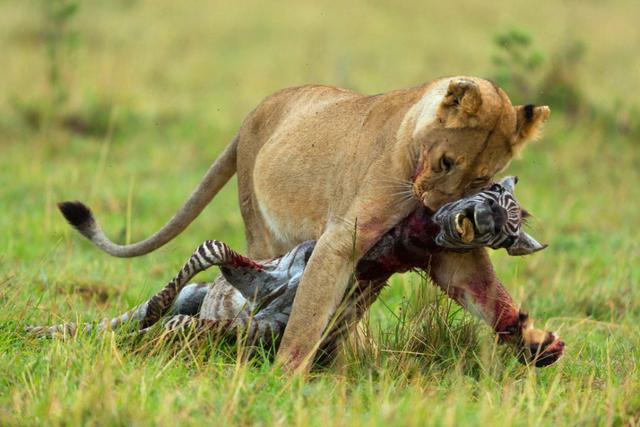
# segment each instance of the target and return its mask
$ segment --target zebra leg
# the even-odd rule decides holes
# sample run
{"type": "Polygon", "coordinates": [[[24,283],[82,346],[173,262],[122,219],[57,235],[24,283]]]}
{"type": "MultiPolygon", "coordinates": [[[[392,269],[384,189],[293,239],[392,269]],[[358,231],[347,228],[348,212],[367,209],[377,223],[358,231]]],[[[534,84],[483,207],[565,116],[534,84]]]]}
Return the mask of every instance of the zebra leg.
{"type": "Polygon", "coordinates": [[[238,329],[242,328],[246,324],[240,320],[236,319],[222,319],[218,320],[204,319],[187,315],[174,315],[169,317],[163,322],[163,326],[166,332],[173,333],[182,333],[188,335],[193,335],[197,336],[209,333],[213,333],[220,334],[224,336],[235,336],[238,329]]]}
{"type": "MultiPolygon", "coordinates": [[[[24,331],[31,335],[46,338],[63,338],[72,337],[76,335],[78,327],[76,323],[72,322],[53,325],[29,325],[24,328],[24,331]]],[[[91,328],[91,324],[85,323],[83,326],[85,331],[90,332],[91,328]]]]}
{"type": "Polygon", "coordinates": [[[109,319],[105,319],[99,322],[87,323],[79,325],[73,322],[64,323],[55,325],[45,326],[26,326],[25,330],[28,334],[40,337],[57,338],[65,338],[74,336],[80,331],[85,333],[98,332],[102,332],[108,330],[114,330],[131,321],[139,322],[146,314],[147,302],[119,316],[109,319]]]}
{"type": "MultiPolygon", "coordinates": [[[[302,271],[292,267],[291,263],[285,262],[279,264],[283,271],[291,271],[292,277],[282,274],[274,274],[278,278],[276,290],[261,296],[264,298],[255,302],[260,306],[260,311],[252,315],[251,311],[252,303],[244,298],[236,286],[232,286],[224,275],[219,276],[209,288],[202,304],[199,318],[183,314],[171,315],[164,323],[164,327],[167,331],[174,332],[192,333],[198,335],[205,333],[216,333],[235,338],[239,334],[246,338],[243,342],[247,347],[243,357],[251,357],[257,344],[271,345],[279,343],[287,323],[293,300],[302,271]]],[[[258,283],[249,286],[256,286],[259,296],[265,284],[265,276],[255,276],[254,281],[258,283]]],[[[246,278],[242,283],[246,284],[250,282],[246,278]]],[[[264,272],[255,272],[259,275],[264,272]]]]}
{"type": "MultiPolygon", "coordinates": [[[[210,286],[207,282],[200,284],[192,284],[185,286],[178,295],[174,304],[170,312],[173,314],[197,315],[210,286]]],[[[85,333],[98,332],[117,329],[126,323],[131,321],[140,322],[146,314],[147,303],[140,306],[121,315],[108,320],[104,320],[100,322],[86,323],[80,325],[80,331],[85,333]]],[[[45,326],[34,326],[30,325],[25,327],[25,331],[30,334],[38,337],[59,338],[63,338],[75,336],[79,331],[78,324],[71,322],[45,326]]]]}
{"type": "Polygon", "coordinates": [[[523,362],[530,362],[539,367],[546,366],[558,360],[563,355],[564,343],[554,333],[536,329],[526,313],[521,312],[506,290],[496,277],[485,249],[476,249],[467,253],[444,252],[435,254],[431,257],[430,274],[433,281],[461,306],[477,315],[489,324],[497,334],[501,342],[509,343],[515,346],[518,358],[523,362]]]}
{"type": "Polygon", "coordinates": [[[237,253],[220,241],[208,240],[199,246],[175,277],[158,293],[142,305],[117,317],[94,324],[86,323],[80,326],[72,322],[49,326],[26,326],[25,331],[31,335],[46,337],[58,337],[75,336],[80,328],[88,333],[94,331],[113,330],[130,321],[139,321],[139,329],[147,329],[170,311],[176,301],[174,312],[186,314],[196,314],[201,305],[207,290],[194,285],[194,289],[187,288],[183,295],[182,290],[191,278],[214,265],[227,266],[237,271],[246,270],[245,278],[249,280],[254,276],[262,271],[261,265],[237,253]]]}
{"type": "MultiPolygon", "coordinates": [[[[229,288],[232,286],[235,290],[227,289],[218,301],[211,301],[214,285],[206,294],[201,312],[209,312],[220,306],[226,311],[236,311],[240,314],[245,311],[241,306],[257,304],[263,306],[271,304],[272,300],[279,298],[281,294],[286,292],[287,283],[293,280],[298,282],[314,246],[314,242],[306,242],[298,246],[284,256],[262,264],[256,262],[235,252],[222,242],[209,240],[199,246],[179,272],[165,288],[149,300],[145,317],[141,322],[141,328],[148,328],[168,312],[175,299],[177,294],[194,275],[214,265],[220,266],[223,278],[229,288]]],[[[213,320],[221,318],[236,318],[228,313],[214,313],[213,320]]]]}
{"type": "Polygon", "coordinates": [[[283,292],[289,282],[297,280],[296,287],[315,246],[315,241],[307,241],[298,245],[282,256],[259,264],[245,257],[238,256],[231,262],[220,266],[220,270],[227,282],[238,290],[247,301],[255,301],[257,305],[264,306],[283,292]]]}
{"type": "Polygon", "coordinates": [[[176,298],[179,293],[189,280],[199,273],[213,266],[235,265],[240,266],[245,264],[252,270],[259,270],[259,264],[240,255],[221,242],[213,240],[207,240],[197,248],[178,273],[160,292],[155,295],[148,301],[146,313],[144,317],[141,321],[141,328],[147,328],[155,323],[163,316],[168,313],[176,298]]]}

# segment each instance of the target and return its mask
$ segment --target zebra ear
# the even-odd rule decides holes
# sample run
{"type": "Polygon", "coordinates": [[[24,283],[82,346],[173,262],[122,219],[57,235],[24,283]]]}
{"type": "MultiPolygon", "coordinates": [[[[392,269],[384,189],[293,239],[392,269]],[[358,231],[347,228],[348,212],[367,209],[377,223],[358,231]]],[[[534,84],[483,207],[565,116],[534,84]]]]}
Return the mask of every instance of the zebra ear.
{"type": "Polygon", "coordinates": [[[545,244],[542,244],[537,241],[527,233],[522,230],[514,243],[508,248],[507,247],[507,252],[512,256],[517,256],[528,255],[539,251],[544,249],[549,245],[545,244]]]}
{"type": "Polygon", "coordinates": [[[518,182],[518,177],[516,176],[508,176],[499,181],[499,184],[509,192],[509,193],[514,194],[515,186],[518,182]]]}

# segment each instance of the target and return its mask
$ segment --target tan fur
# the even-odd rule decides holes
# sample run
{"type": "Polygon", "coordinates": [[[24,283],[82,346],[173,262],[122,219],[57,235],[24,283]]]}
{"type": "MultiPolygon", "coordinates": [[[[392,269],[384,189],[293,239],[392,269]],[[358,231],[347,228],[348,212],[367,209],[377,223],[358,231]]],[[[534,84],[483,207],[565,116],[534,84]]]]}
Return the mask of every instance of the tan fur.
{"type": "Polygon", "coordinates": [[[330,317],[343,295],[355,261],[384,233],[414,209],[418,200],[433,209],[478,190],[507,165],[529,135],[548,115],[547,107],[537,107],[532,121],[518,121],[518,110],[512,106],[506,94],[489,81],[471,77],[456,77],[437,80],[421,86],[374,96],[366,96],[330,86],[309,86],[283,90],[268,98],[249,115],[239,133],[237,159],[239,191],[250,256],[260,258],[273,257],[308,239],[317,239],[318,243],[310,261],[295,299],[292,313],[279,353],[279,359],[292,368],[305,367],[330,317]],[[443,170],[443,155],[453,161],[451,171],[443,170]],[[405,196],[409,188],[415,197],[405,196]]]}
{"type": "Polygon", "coordinates": [[[539,135],[541,124],[547,120],[550,114],[550,109],[547,107],[536,107],[532,109],[531,117],[528,118],[525,113],[526,106],[516,106],[517,123],[516,132],[514,139],[514,149],[517,154],[525,145],[520,142],[535,140],[539,135]]]}
{"type": "Polygon", "coordinates": [[[147,239],[131,245],[118,245],[107,238],[87,207],[79,203],[65,203],[60,206],[65,217],[84,235],[110,255],[126,257],[143,255],[163,245],[184,230],[236,171],[238,175],[240,206],[246,229],[249,257],[264,259],[281,255],[303,240],[318,240],[295,298],[293,309],[279,352],[279,360],[292,368],[306,368],[325,328],[342,298],[356,261],[387,231],[422,203],[432,209],[482,189],[518,153],[550,113],[547,107],[513,107],[507,95],[491,82],[473,77],[453,77],[435,80],[417,87],[369,96],[330,86],[307,86],[283,90],[267,98],[250,113],[234,140],[211,167],[200,184],[181,209],[162,229],[147,239]]]}

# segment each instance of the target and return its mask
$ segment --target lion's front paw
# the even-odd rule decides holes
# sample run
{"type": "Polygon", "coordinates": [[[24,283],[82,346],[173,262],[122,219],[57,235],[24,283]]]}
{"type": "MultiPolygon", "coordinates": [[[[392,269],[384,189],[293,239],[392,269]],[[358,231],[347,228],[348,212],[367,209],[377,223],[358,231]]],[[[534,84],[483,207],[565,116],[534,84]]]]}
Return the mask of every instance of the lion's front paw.
{"type": "Polygon", "coordinates": [[[561,357],[564,351],[565,343],[554,333],[531,328],[522,331],[522,347],[518,355],[520,362],[527,364],[532,363],[537,367],[544,367],[554,363],[561,357]]]}

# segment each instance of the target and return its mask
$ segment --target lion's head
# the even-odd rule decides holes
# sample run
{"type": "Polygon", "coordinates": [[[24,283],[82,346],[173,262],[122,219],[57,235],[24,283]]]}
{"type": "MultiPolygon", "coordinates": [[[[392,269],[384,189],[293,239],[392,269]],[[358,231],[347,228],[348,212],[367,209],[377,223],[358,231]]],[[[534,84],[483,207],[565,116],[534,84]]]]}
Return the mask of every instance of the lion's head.
{"type": "Polygon", "coordinates": [[[493,83],[482,79],[470,77],[456,77],[437,80],[427,87],[425,96],[412,109],[413,131],[412,136],[414,145],[419,151],[418,165],[413,178],[413,194],[429,208],[434,210],[446,203],[473,193],[486,186],[499,171],[503,170],[528,141],[534,138],[541,124],[548,118],[550,111],[547,106],[513,106],[506,93],[493,83]]]}

